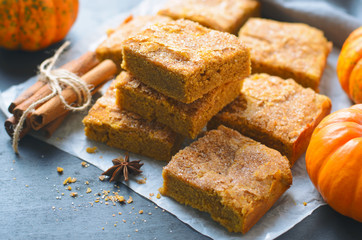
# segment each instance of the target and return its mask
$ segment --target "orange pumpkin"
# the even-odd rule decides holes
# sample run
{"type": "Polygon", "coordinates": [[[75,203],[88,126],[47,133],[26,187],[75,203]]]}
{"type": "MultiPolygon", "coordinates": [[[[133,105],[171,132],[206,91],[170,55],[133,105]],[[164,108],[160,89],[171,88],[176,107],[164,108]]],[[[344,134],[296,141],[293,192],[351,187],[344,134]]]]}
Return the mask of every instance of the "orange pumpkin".
{"type": "Polygon", "coordinates": [[[0,46],[9,49],[20,49],[29,51],[33,51],[41,49],[61,40],[65,37],[76,19],[78,12],[78,0],[38,0],[34,1],[26,0],[1,0],[0,5],[0,46]]]}
{"type": "Polygon", "coordinates": [[[335,112],[323,119],[314,131],[306,153],[306,166],[309,177],[324,199],[331,207],[342,214],[350,217],[358,221],[362,222],[362,104],[358,104],[349,108],[343,109],[335,112]]]}
{"type": "Polygon", "coordinates": [[[339,56],[337,66],[337,74],[341,85],[343,89],[348,95],[350,99],[356,103],[362,103],[362,26],[353,31],[344,43],[339,56]]]}

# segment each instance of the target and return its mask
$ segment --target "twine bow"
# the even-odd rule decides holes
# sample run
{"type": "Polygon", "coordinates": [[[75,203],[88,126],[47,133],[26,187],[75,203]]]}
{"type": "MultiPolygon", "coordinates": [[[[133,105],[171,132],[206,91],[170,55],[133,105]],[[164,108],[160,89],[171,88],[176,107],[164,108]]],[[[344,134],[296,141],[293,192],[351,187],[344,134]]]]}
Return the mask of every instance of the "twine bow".
{"type": "Polygon", "coordinates": [[[64,105],[66,109],[74,111],[81,111],[87,109],[91,103],[91,91],[85,82],[80,79],[77,75],[63,69],[52,70],[56,62],[65,49],[70,45],[70,41],[66,41],[55,53],[53,56],[43,61],[39,67],[39,80],[47,83],[52,91],[53,92],[43,98],[38,100],[33,103],[24,111],[17,124],[14,131],[13,137],[13,141],[12,146],[15,152],[15,153],[19,154],[18,149],[18,144],[19,138],[24,122],[29,114],[39,105],[58,95],[60,99],[64,105]],[[71,87],[76,94],[78,99],[77,106],[73,106],[67,103],[61,93],[64,88],[71,87]]]}

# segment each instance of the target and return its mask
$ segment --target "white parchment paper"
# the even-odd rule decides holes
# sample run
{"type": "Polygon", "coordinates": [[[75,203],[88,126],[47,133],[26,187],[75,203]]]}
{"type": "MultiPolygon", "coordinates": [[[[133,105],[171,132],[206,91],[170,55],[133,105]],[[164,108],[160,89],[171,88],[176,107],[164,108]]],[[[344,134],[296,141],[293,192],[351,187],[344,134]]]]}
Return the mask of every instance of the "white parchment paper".
{"type": "MultiPolygon", "coordinates": [[[[273,239],[287,231],[321,205],[325,204],[309,179],[305,167],[305,160],[303,155],[292,168],[293,178],[293,184],[290,188],[255,226],[245,235],[227,232],[224,228],[210,218],[209,214],[201,212],[190,207],[182,205],[167,197],[153,198],[152,201],[201,233],[215,239],[273,239]],[[304,206],[303,202],[308,203],[304,206]]],[[[109,147],[101,143],[89,140],[84,135],[82,120],[86,113],[71,113],[62,125],[51,138],[46,139],[33,132],[32,135],[58,148],[92,164],[101,169],[105,170],[112,166],[111,160],[125,153],[121,150],[109,147]],[[86,148],[95,146],[99,149],[95,154],[86,153],[86,148]]],[[[135,15],[154,14],[160,7],[161,1],[145,0],[135,9],[130,12],[124,13],[114,17],[102,25],[93,33],[78,42],[68,51],[63,55],[60,64],[76,58],[87,50],[95,48],[101,41],[107,28],[115,27],[126,17],[131,13],[135,15]]],[[[351,103],[341,88],[338,81],[335,68],[339,52],[338,48],[333,50],[328,59],[328,63],[321,82],[320,92],[330,97],[333,105],[332,112],[351,105],[351,103]]],[[[130,181],[126,184],[138,193],[148,198],[149,193],[157,193],[163,182],[161,174],[162,168],[166,163],[161,162],[135,154],[130,154],[131,159],[140,159],[144,162],[143,173],[138,179],[145,177],[147,178],[146,184],[139,184],[134,181],[130,181]]],[[[24,83],[10,88],[0,95],[0,106],[3,112],[8,116],[7,107],[13,99],[30,85],[36,81],[35,76],[24,83]]],[[[19,147],[21,155],[21,141],[19,147]]]]}

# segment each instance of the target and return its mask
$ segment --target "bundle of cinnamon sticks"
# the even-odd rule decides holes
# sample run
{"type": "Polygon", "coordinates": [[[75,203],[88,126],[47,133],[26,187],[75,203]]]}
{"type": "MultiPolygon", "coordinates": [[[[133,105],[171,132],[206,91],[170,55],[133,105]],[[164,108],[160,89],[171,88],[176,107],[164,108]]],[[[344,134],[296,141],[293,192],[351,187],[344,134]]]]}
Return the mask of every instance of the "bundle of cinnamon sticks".
{"type": "MultiPolygon", "coordinates": [[[[60,69],[63,69],[73,73],[80,77],[90,88],[92,94],[98,91],[103,84],[114,77],[117,71],[117,68],[114,62],[110,60],[98,61],[94,52],[88,52],[80,57],[60,67],[60,69]]],[[[61,124],[69,112],[61,101],[59,95],[57,95],[40,105],[36,106],[35,110],[26,116],[26,119],[24,123],[20,134],[20,138],[24,137],[31,129],[42,131],[46,137],[50,137],[53,133],[61,124]]],[[[27,89],[10,104],[8,111],[13,114],[4,123],[7,134],[12,137],[16,126],[20,118],[29,106],[40,99],[52,93],[52,91],[48,84],[45,81],[39,80],[37,82],[27,89]]],[[[63,87],[61,94],[69,105],[76,102],[78,97],[75,91],[70,87],[63,87]]]]}

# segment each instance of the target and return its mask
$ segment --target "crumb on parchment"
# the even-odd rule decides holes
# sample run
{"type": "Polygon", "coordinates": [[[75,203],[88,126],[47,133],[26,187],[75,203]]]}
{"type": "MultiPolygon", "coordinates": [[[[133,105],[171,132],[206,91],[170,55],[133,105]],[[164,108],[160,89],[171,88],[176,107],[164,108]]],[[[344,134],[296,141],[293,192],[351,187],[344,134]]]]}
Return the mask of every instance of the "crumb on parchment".
{"type": "Polygon", "coordinates": [[[92,154],[92,153],[96,153],[97,151],[97,147],[95,146],[93,147],[88,147],[86,148],[86,152],[92,154]]]}

